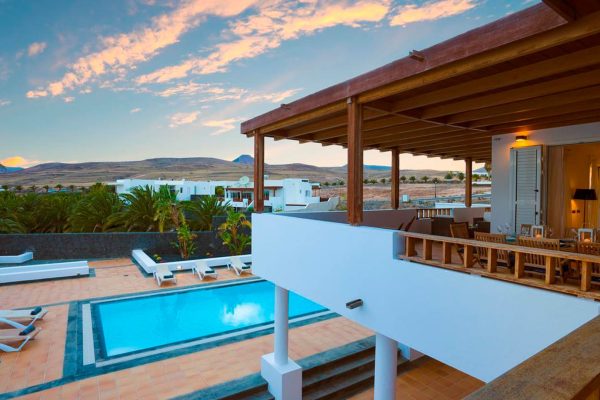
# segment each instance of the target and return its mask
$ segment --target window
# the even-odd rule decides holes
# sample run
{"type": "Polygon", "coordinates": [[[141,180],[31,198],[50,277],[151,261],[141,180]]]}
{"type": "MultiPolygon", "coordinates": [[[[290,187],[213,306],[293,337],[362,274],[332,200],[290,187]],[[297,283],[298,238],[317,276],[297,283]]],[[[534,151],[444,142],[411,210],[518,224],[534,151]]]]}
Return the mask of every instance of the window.
{"type": "Polygon", "coordinates": [[[253,194],[252,192],[242,192],[242,199],[252,200],[253,194]]]}
{"type": "Polygon", "coordinates": [[[269,200],[270,192],[269,190],[265,190],[264,193],[264,200],[269,200]]]}

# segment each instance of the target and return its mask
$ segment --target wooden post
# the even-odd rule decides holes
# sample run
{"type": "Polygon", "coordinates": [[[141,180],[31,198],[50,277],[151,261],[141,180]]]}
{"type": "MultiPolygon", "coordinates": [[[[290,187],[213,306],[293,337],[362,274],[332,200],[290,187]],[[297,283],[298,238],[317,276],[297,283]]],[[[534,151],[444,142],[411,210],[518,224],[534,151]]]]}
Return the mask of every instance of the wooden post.
{"type": "Polygon", "coordinates": [[[254,138],[254,211],[261,214],[264,210],[264,136],[255,131],[254,138]]]}
{"type": "Polygon", "coordinates": [[[466,166],[465,177],[465,207],[472,207],[472,158],[469,157],[465,159],[466,166]]]}
{"type": "Polygon", "coordinates": [[[362,133],[362,108],[355,96],[347,100],[347,108],[348,124],[347,128],[348,142],[347,152],[348,158],[347,207],[347,213],[348,223],[355,225],[360,225],[363,220],[363,156],[362,133]]]}
{"type": "Polygon", "coordinates": [[[405,253],[406,257],[411,257],[415,255],[415,240],[413,237],[405,236],[405,253]]]}
{"type": "Polygon", "coordinates": [[[514,274],[516,279],[522,278],[524,274],[524,268],[525,254],[516,251],[515,256],[515,265],[514,274]]]}
{"type": "Polygon", "coordinates": [[[473,253],[474,249],[473,246],[469,245],[464,245],[463,259],[465,268],[471,268],[473,265],[473,253]]]}
{"type": "Polygon", "coordinates": [[[392,158],[391,175],[391,209],[398,209],[400,205],[400,193],[399,186],[400,182],[399,177],[400,173],[399,156],[399,150],[396,148],[391,151],[392,158]]]}
{"type": "Polygon", "coordinates": [[[548,285],[553,284],[555,280],[555,267],[554,269],[555,262],[553,257],[547,256],[545,258],[545,283],[548,285]]]}
{"type": "Polygon", "coordinates": [[[489,273],[493,273],[497,272],[497,257],[498,253],[497,249],[492,248],[488,248],[488,255],[487,270],[489,273]]]}
{"type": "Polygon", "coordinates": [[[451,256],[452,250],[452,244],[447,242],[443,242],[442,245],[442,262],[444,265],[451,264],[452,260],[452,254],[451,256]]]}
{"type": "Polygon", "coordinates": [[[582,261],[581,270],[581,290],[584,291],[589,291],[591,288],[591,263],[587,261],[582,261]]]}
{"type": "Polygon", "coordinates": [[[431,260],[432,258],[432,241],[427,239],[423,239],[422,246],[422,256],[424,260],[431,260]]]}

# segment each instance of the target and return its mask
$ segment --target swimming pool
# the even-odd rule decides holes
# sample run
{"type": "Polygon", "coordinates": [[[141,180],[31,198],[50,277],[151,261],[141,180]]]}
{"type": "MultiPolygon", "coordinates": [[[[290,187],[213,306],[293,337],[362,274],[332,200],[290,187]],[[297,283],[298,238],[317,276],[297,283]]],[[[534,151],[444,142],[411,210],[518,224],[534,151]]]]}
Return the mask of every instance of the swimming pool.
{"type": "MultiPolygon", "coordinates": [[[[274,285],[266,281],[238,284],[141,297],[98,303],[94,304],[97,319],[96,328],[99,328],[100,345],[104,356],[111,357],[140,351],[185,341],[219,335],[260,325],[272,323],[274,318],[274,285]]],[[[290,291],[289,306],[289,317],[293,318],[326,310],[321,306],[290,291]]]]}

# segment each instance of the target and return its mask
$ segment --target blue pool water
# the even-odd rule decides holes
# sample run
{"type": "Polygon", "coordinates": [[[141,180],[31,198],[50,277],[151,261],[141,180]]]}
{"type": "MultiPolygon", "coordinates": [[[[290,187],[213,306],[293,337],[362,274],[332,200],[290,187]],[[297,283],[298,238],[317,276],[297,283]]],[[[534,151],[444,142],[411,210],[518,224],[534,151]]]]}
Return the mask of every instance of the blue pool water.
{"type": "MultiPolygon", "coordinates": [[[[202,289],[164,295],[158,295],[96,304],[98,314],[101,320],[105,356],[115,356],[188,340],[230,332],[236,330],[274,321],[274,284],[262,280],[261,282],[202,289]]],[[[300,296],[290,292],[289,305],[289,314],[290,318],[325,310],[322,306],[300,296]]]]}

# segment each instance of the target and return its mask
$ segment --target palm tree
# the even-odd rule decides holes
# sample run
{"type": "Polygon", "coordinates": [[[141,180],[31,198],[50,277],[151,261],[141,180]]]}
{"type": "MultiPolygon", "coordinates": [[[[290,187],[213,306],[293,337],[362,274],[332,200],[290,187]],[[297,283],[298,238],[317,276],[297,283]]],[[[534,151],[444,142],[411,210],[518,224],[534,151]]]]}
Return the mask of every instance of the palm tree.
{"type": "Polygon", "coordinates": [[[406,176],[401,176],[400,179],[401,182],[404,183],[405,183],[407,179],[406,176]]]}
{"type": "Polygon", "coordinates": [[[454,174],[451,172],[447,172],[444,178],[446,180],[452,180],[454,178],[454,174]]]}
{"type": "Polygon", "coordinates": [[[435,177],[432,179],[432,183],[437,184],[439,184],[441,182],[439,178],[435,177]]]}
{"type": "Polygon", "coordinates": [[[221,201],[217,196],[203,196],[198,199],[183,205],[184,210],[186,213],[188,222],[191,229],[194,230],[209,231],[213,229],[212,223],[215,216],[226,216],[230,210],[229,201],[225,202],[221,201]]]}
{"type": "Polygon", "coordinates": [[[414,176],[410,176],[409,180],[411,183],[415,183],[416,179],[416,177],[414,176]]]}
{"type": "Polygon", "coordinates": [[[381,178],[380,181],[380,183],[385,184],[386,183],[386,179],[385,178],[381,178]]]}
{"type": "Polygon", "coordinates": [[[56,184],[55,187],[59,193],[62,190],[63,186],[63,185],[59,183],[60,184],[56,184]]]}
{"type": "Polygon", "coordinates": [[[424,176],[420,179],[425,183],[427,183],[429,179],[429,178],[428,176],[424,176]]]}
{"type": "Polygon", "coordinates": [[[458,180],[461,182],[465,179],[465,174],[463,172],[459,172],[457,175],[458,180]]]}
{"type": "Polygon", "coordinates": [[[5,184],[1,186],[4,191],[8,191],[9,189],[9,185],[7,185],[5,184]]]}
{"type": "Polygon", "coordinates": [[[41,197],[37,208],[34,213],[34,217],[36,221],[35,230],[37,232],[48,233],[58,233],[67,232],[69,229],[69,217],[76,202],[73,201],[73,197],[65,194],[59,194],[51,196],[45,196],[41,197]]]}
{"type": "Polygon", "coordinates": [[[33,186],[29,186],[31,187],[29,188],[32,193],[36,193],[37,191],[37,186],[35,185],[31,185],[33,186]]]}
{"type": "Polygon", "coordinates": [[[50,186],[48,185],[44,185],[43,188],[47,194],[49,192],[50,186]]]}
{"type": "Polygon", "coordinates": [[[15,188],[16,191],[20,193],[23,189],[23,186],[21,185],[16,185],[15,188]]]}
{"type": "Polygon", "coordinates": [[[231,255],[241,255],[251,244],[251,237],[247,233],[251,227],[251,223],[246,218],[244,214],[233,211],[229,211],[226,221],[219,228],[219,235],[223,241],[223,243],[229,250],[231,255]]]}
{"type": "Polygon", "coordinates": [[[68,186],[70,187],[69,188],[70,192],[74,193],[72,192],[74,192],[76,187],[74,187],[76,186],[72,184],[68,186]]]}
{"type": "Polygon", "coordinates": [[[130,193],[121,194],[122,201],[124,202],[125,206],[121,211],[114,214],[110,218],[109,223],[115,230],[120,228],[129,231],[135,231],[148,232],[157,230],[157,225],[155,220],[156,212],[156,195],[150,186],[136,187],[132,189],[130,193]]]}
{"type": "Polygon", "coordinates": [[[160,187],[160,188],[156,198],[156,213],[154,219],[158,224],[159,232],[164,232],[165,228],[171,226],[176,228],[179,226],[182,219],[182,212],[177,199],[177,194],[171,191],[168,186],[164,185],[160,187]]]}
{"type": "Polygon", "coordinates": [[[69,220],[71,232],[101,232],[108,231],[112,226],[112,221],[111,217],[122,210],[124,205],[119,197],[105,188],[96,188],[82,198],[75,206],[69,220]]]}

